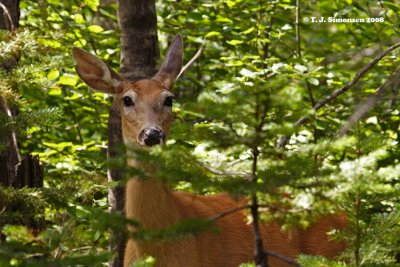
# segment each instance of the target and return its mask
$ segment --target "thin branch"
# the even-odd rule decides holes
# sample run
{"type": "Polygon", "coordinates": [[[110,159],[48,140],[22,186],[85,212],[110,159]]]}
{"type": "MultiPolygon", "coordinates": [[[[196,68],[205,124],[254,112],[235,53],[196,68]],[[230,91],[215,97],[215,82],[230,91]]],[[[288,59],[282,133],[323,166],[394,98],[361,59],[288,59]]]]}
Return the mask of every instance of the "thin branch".
{"type": "Polygon", "coordinates": [[[200,48],[188,63],[184,66],[182,68],[178,76],[177,75],[177,79],[197,60],[197,58],[199,58],[203,50],[204,46],[204,44],[202,44],[200,48]]]}
{"type": "Polygon", "coordinates": [[[242,205],[228,210],[214,215],[213,216],[209,216],[207,219],[211,221],[215,221],[223,218],[227,216],[242,210],[251,208],[251,205],[242,205]]]}
{"type": "Polygon", "coordinates": [[[4,4],[0,2],[0,6],[4,11],[4,12],[6,15],[10,23],[11,28],[11,32],[14,32],[15,28],[15,26],[12,19],[8,9],[4,4]]]}
{"type": "Polygon", "coordinates": [[[301,56],[300,35],[300,27],[299,23],[300,17],[300,0],[296,0],[296,17],[295,21],[296,31],[296,39],[297,49],[297,53],[300,59],[303,56],[301,56]]]}
{"type": "MultiPolygon", "coordinates": [[[[282,213],[292,214],[304,211],[310,213],[311,209],[307,208],[299,209],[290,209],[282,207],[267,205],[269,204],[258,204],[258,207],[263,211],[267,210],[270,211],[278,211],[282,213]]],[[[208,217],[208,220],[215,221],[223,218],[233,213],[240,211],[241,210],[248,209],[252,208],[250,204],[246,204],[248,205],[244,205],[233,208],[220,213],[216,214],[212,216],[208,217]]]]}
{"type": "Polygon", "coordinates": [[[312,107],[316,106],[315,105],[315,100],[312,92],[312,88],[310,83],[306,80],[307,89],[309,96],[312,107]]]}
{"type": "MultiPolygon", "coordinates": [[[[66,27],[66,28],[70,30],[82,47],[86,46],[84,45],[79,37],[69,24],[68,22],[60,12],[52,5],[50,5],[51,9],[62,19],[63,23],[66,27]]],[[[93,51],[96,53],[96,50],[93,51]]]]}
{"type": "Polygon", "coordinates": [[[277,258],[290,264],[294,266],[301,267],[301,265],[294,260],[281,254],[271,251],[267,250],[266,253],[269,255],[267,256],[272,256],[277,258]]]}
{"type": "Polygon", "coordinates": [[[233,134],[240,140],[241,144],[243,144],[247,146],[251,146],[248,140],[246,139],[237,132],[236,129],[234,129],[232,122],[226,122],[226,123],[230,129],[233,134]]]}
{"type": "Polygon", "coordinates": [[[339,137],[343,136],[348,133],[348,132],[354,125],[358,121],[362,118],[375,106],[378,101],[382,96],[388,89],[398,87],[399,85],[400,68],[398,68],[387,80],[384,84],[377,89],[375,93],[369,97],[361,104],[359,106],[349,119],[347,123],[340,129],[339,133],[339,137]]]}
{"type": "MultiPolygon", "coordinates": [[[[260,228],[259,221],[259,207],[258,200],[256,192],[253,192],[251,196],[251,203],[250,207],[252,219],[253,231],[254,238],[255,244],[255,256],[254,256],[256,267],[268,267],[268,255],[265,250],[263,245],[263,241],[260,228]]],[[[252,170],[252,177],[251,182],[256,184],[257,180],[257,170],[259,151],[257,147],[254,147],[252,150],[253,157],[252,170]]],[[[256,117],[258,117],[258,112],[256,112],[256,117]]],[[[258,109],[255,110],[258,111],[258,109]]]]}
{"type": "Polygon", "coordinates": [[[210,166],[205,165],[199,162],[197,162],[198,164],[209,172],[216,175],[226,176],[237,177],[243,177],[247,179],[249,179],[251,178],[251,174],[243,172],[244,173],[235,173],[226,171],[222,171],[217,169],[210,166]]]}
{"type": "MultiPolygon", "coordinates": [[[[296,29],[296,37],[297,49],[297,53],[299,58],[302,58],[301,47],[300,23],[299,25],[300,18],[300,0],[296,0],[296,19],[295,23],[296,29]]],[[[315,106],[315,102],[313,94],[312,87],[309,81],[306,78],[305,82],[306,82],[307,89],[309,96],[311,107],[315,106]]],[[[314,125],[313,130],[314,143],[315,142],[317,142],[317,129],[314,125]]]]}
{"type": "Polygon", "coordinates": [[[360,80],[370,69],[384,57],[397,48],[400,47],[400,43],[396,43],[398,44],[393,45],[376,57],[359,72],[354,79],[345,85],[341,88],[335,91],[330,95],[313,107],[314,110],[316,111],[331,101],[338,96],[344,93],[360,80]]]}
{"type": "MultiPolygon", "coordinates": [[[[11,150],[13,150],[14,151],[17,162],[20,162],[21,160],[20,152],[19,150],[17,138],[17,134],[15,129],[13,128],[11,128],[11,137],[9,141],[9,146],[11,143],[11,150]]],[[[13,119],[14,117],[12,110],[9,105],[6,98],[2,97],[0,97],[0,107],[2,107],[3,105],[4,111],[4,112],[12,122],[13,119]]]]}
{"type": "MultiPolygon", "coordinates": [[[[329,95],[323,100],[315,105],[313,108],[314,111],[317,111],[325,105],[340,95],[347,91],[361,79],[370,69],[384,57],[397,48],[400,47],[400,43],[396,43],[398,44],[393,45],[383,52],[377,56],[369,63],[359,72],[357,74],[354,79],[346,84],[341,88],[336,90],[330,95],[329,95]]],[[[285,136],[280,138],[278,142],[278,147],[283,147],[289,142],[289,137],[285,136]]],[[[297,127],[305,123],[309,118],[309,116],[304,116],[297,121],[293,126],[297,127]]]]}
{"type": "MultiPolygon", "coordinates": [[[[266,38],[269,39],[271,38],[270,33],[272,30],[272,26],[274,21],[274,17],[273,14],[275,14],[276,3],[273,0],[272,4],[272,8],[270,13],[269,11],[270,19],[269,23],[266,29],[266,38]]],[[[265,44],[263,47],[263,58],[264,60],[268,58],[269,58],[270,50],[270,42],[265,42],[265,44]]],[[[263,64],[265,64],[264,62],[263,64]]]]}

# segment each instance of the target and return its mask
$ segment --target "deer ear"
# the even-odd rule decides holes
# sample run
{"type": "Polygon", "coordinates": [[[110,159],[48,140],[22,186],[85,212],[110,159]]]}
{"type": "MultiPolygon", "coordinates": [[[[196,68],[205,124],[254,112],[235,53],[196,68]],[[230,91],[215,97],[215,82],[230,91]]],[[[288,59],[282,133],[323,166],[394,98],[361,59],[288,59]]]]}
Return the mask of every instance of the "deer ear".
{"type": "Polygon", "coordinates": [[[170,46],[166,55],[159,71],[152,79],[161,82],[168,90],[172,90],[173,84],[177,78],[180,72],[182,67],[183,55],[183,40],[182,36],[178,34],[175,37],[170,46]]]}
{"type": "Polygon", "coordinates": [[[106,93],[114,94],[121,83],[123,79],[115,72],[105,64],[102,60],[95,56],[77,47],[73,47],[72,54],[77,63],[76,70],[80,78],[88,85],[95,90],[97,90],[106,93]]]}

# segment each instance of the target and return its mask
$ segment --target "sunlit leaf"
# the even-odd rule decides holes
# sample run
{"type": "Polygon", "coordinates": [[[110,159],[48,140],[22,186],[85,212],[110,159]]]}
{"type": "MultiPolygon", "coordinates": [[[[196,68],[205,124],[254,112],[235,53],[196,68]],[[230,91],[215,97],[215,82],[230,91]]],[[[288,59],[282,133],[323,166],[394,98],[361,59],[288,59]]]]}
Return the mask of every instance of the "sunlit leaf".
{"type": "Polygon", "coordinates": [[[104,30],[101,26],[97,25],[90,25],[88,28],[88,30],[94,33],[99,33],[104,31],[104,30]]]}

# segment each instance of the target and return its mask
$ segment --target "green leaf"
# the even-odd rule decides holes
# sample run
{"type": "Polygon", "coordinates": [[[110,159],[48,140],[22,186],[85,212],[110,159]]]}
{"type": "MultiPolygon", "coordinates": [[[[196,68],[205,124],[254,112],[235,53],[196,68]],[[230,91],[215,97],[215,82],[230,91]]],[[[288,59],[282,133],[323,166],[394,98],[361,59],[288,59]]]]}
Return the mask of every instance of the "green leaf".
{"type": "Polygon", "coordinates": [[[251,33],[257,29],[255,27],[251,27],[246,30],[242,32],[244,33],[242,34],[247,34],[251,33]]]}
{"type": "Polygon", "coordinates": [[[99,4],[100,4],[100,0],[85,0],[85,4],[87,4],[93,11],[97,11],[99,4]]]}
{"type": "Polygon", "coordinates": [[[61,85],[74,86],[76,85],[78,81],[78,77],[77,76],[73,76],[66,74],[64,74],[64,75],[60,77],[57,83],[61,85]]]}
{"type": "Polygon", "coordinates": [[[226,2],[227,6],[230,8],[234,7],[236,5],[236,1],[229,0],[227,1],[226,2]]]}
{"type": "Polygon", "coordinates": [[[56,69],[52,69],[52,71],[51,69],[47,75],[47,78],[50,80],[54,80],[58,78],[60,74],[60,72],[56,69]]]}
{"type": "Polygon", "coordinates": [[[342,16],[347,14],[353,10],[353,6],[351,5],[349,6],[348,6],[345,8],[339,11],[334,14],[334,17],[342,16]]]}
{"type": "Polygon", "coordinates": [[[146,256],[146,257],[139,259],[138,260],[134,262],[132,267],[151,267],[155,265],[156,263],[156,258],[150,256],[146,256]]]}
{"type": "Polygon", "coordinates": [[[245,68],[243,68],[240,72],[241,75],[245,77],[251,78],[255,78],[257,73],[251,71],[245,68]]]}
{"type": "Polygon", "coordinates": [[[75,14],[74,17],[75,22],[79,24],[84,24],[86,22],[83,16],[84,15],[79,14],[75,14]]]}
{"type": "Polygon", "coordinates": [[[307,78],[307,81],[311,84],[317,86],[319,85],[319,80],[315,78],[307,78]]]}
{"type": "Polygon", "coordinates": [[[294,69],[302,73],[303,73],[307,72],[308,68],[306,66],[299,64],[295,64],[294,69]]]}
{"type": "Polygon", "coordinates": [[[97,25],[90,25],[88,28],[89,31],[95,33],[99,33],[104,31],[104,30],[101,26],[97,25]]]}
{"type": "Polygon", "coordinates": [[[241,44],[242,44],[245,42],[241,40],[236,40],[234,39],[232,40],[227,41],[228,44],[235,46],[241,44]]]}
{"type": "Polygon", "coordinates": [[[219,36],[222,34],[220,32],[214,31],[210,31],[212,32],[208,32],[205,36],[207,38],[215,36],[219,36]]]}
{"type": "Polygon", "coordinates": [[[62,92],[61,88],[55,87],[51,88],[50,89],[48,92],[48,95],[54,96],[59,95],[63,94],[62,93],[62,92]]]}

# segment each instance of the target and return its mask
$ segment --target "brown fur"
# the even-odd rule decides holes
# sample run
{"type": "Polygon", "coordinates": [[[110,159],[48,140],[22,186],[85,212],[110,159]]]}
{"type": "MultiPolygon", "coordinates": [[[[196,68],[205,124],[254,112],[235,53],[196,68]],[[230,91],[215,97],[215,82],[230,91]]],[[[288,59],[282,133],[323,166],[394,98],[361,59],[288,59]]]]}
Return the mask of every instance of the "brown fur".
{"type": "MultiPolygon", "coordinates": [[[[143,80],[133,83],[122,79],[98,58],[78,48],[73,48],[73,55],[77,62],[77,71],[80,77],[90,86],[103,92],[113,93],[120,102],[123,136],[126,143],[140,143],[138,135],[142,129],[153,127],[160,128],[167,137],[172,119],[171,109],[163,106],[163,102],[170,93],[173,83],[178,75],[182,64],[182,38],[178,35],[173,42],[158,74],[151,80],[143,80]],[[135,105],[130,107],[123,107],[122,100],[125,95],[134,99],[135,105]]],[[[221,229],[219,233],[207,231],[195,236],[189,236],[184,238],[159,242],[146,242],[130,239],[127,244],[124,259],[124,267],[128,266],[136,260],[145,256],[154,256],[157,261],[156,266],[167,267],[233,267],[252,260],[254,255],[254,240],[251,226],[248,222],[243,211],[238,211],[215,221],[215,226],[221,229]]],[[[206,218],[234,208],[243,205],[243,200],[237,202],[227,194],[207,196],[171,191],[167,185],[155,179],[141,181],[133,177],[127,182],[126,193],[126,217],[139,220],[145,229],[161,229],[177,223],[186,218],[206,218]]],[[[288,233],[282,233],[280,225],[274,222],[260,225],[264,244],[266,249],[293,259],[301,253],[313,254],[333,257],[344,249],[343,245],[329,240],[326,233],[333,228],[346,228],[346,217],[339,215],[325,216],[306,230],[293,230],[288,233]]],[[[291,266],[281,260],[273,257],[269,257],[270,266],[291,266]]],[[[140,167],[133,160],[128,160],[129,165],[140,167]]]]}
{"type": "MultiPolygon", "coordinates": [[[[178,267],[191,266],[201,266],[205,267],[220,266],[233,267],[252,260],[254,251],[254,239],[251,225],[247,223],[245,214],[241,211],[229,215],[215,222],[216,227],[221,230],[217,232],[207,231],[198,235],[176,240],[148,243],[129,240],[126,249],[124,261],[124,266],[129,266],[134,260],[147,255],[154,256],[157,260],[157,266],[174,266],[178,267]]],[[[243,202],[233,200],[228,194],[222,194],[211,196],[204,196],[180,192],[173,192],[164,183],[154,180],[140,181],[136,179],[130,179],[127,185],[126,198],[127,217],[138,219],[146,229],[162,229],[187,218],[206,218],[242,205],[243,202]]],[[[266,249],[293,259],[301,253],[334,257],[344,249],[344,245],[329,240],[326,233],[334,228],[342,228],[346,226],[346,217],[334,215],[322,218],[315,224],[305,230],[293,230],[284,234],[277,223],[262,224],[261,228],[263,239],[266,249]]],[[[290,265],[274,257],[270,257],[270,266],[290,266],[290,265]]]]}

